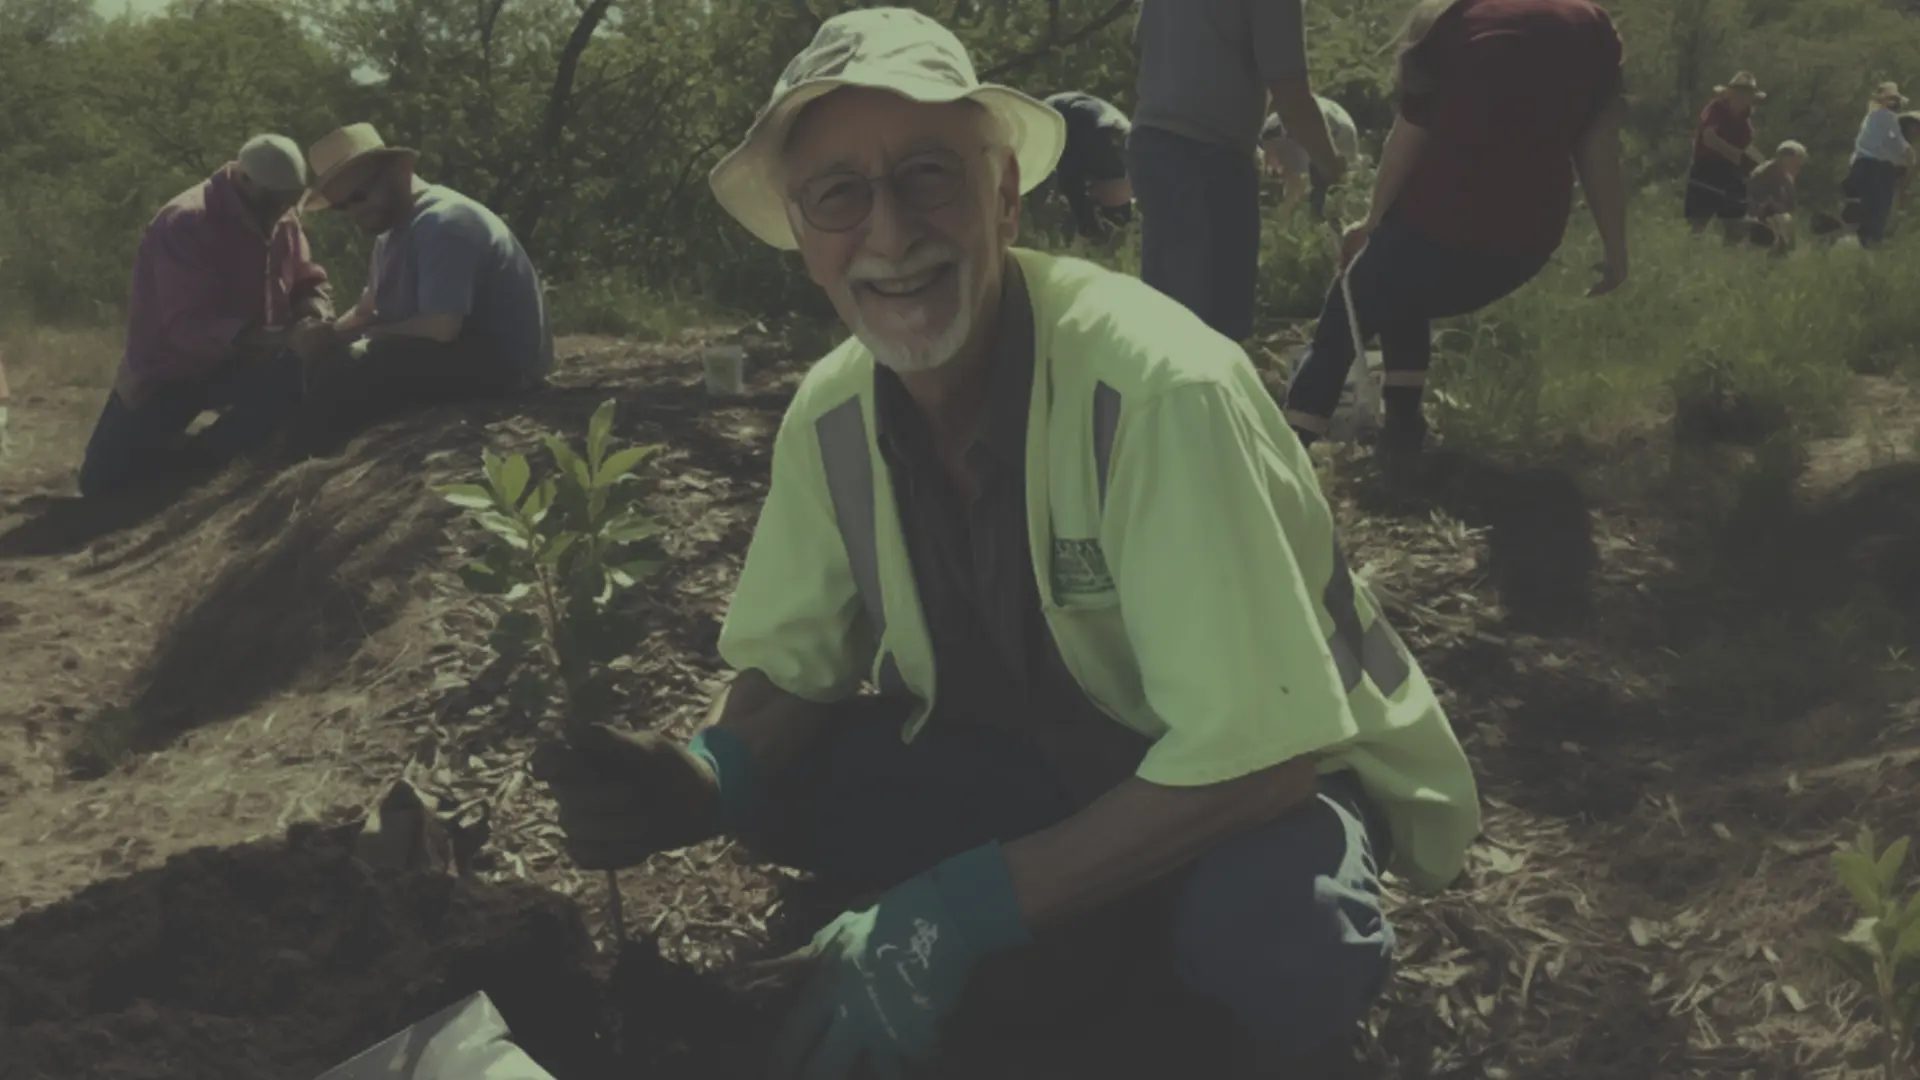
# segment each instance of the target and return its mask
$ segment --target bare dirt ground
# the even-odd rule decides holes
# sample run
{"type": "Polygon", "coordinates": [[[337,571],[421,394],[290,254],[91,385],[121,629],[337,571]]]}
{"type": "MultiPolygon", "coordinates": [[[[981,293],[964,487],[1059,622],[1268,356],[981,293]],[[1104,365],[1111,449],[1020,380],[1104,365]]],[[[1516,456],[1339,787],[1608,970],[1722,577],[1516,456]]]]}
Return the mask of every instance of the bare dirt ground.
{"type": "MultiPolygon", "coordinates": [[[[14,384],[13,456],[0,463],[0,921],[0,1043],[0,1078],[310,1077],[471,989],[486,988],[530,1051],[562,1079],[746,1075],[765,1015],[699,977],[819,919],[789,887],[792,876],[718,844],[658,857],[622,878],[629,928],[655,941],[614,966],[592,943],[606,938],[605,884],[565,862],[545,797],[524,771],[537,732],[509,709],[483,640],[491,618],[451,577],[471,534],[428,485],[473,477],[482,446],[527,450],[543,430],[576,439],[599,401],[617,398],[619,440],[664,443],[654,509],[668,527],[671,568],[645,588],[656,629],[622,681],[632,722],[690,732],[721,676],[712,647],[764,488],[771,434],[803,363],[771,343],[754,344],[745,398],[708,400],[688,347],[567,339],[555,388],[521,405],[441,410],[364,435],[339,456],[276,473],[244,467],[145,506],[79,507],[66,494],[98,398],[105,342],[41,335],[7,357],[14,384]],[[490,835],[468,878],[376,876],[346,857],[338,842],[389,781],[403,773],[460,821],[485,820],[490,835]]],[[[1574,476],[1558,468],[1516,470],[1440,454],[1440,482],[1421,500],[1388,495],[1360,455],[1335,454],[1329,481],[1358,566],[1366,567],[1437,685],[1480,771],[1489,824],[1465,880],[1439,898],[1396,897],[1402,967],[1342,1075],[1459,1078],[1841,1077],[1870,1032],[1871,1011],[1819,955],[1819,938],[1851,921],[1826,856],[1863,821],[1894,833],[1920,818],[1920,682],[1905,659],[1920,595],[1920,466],[1910,464],[1912,396],[1902,384],[1863,379],[1853,436],[1815,444],[1803,469],[1739,474],[1760,451],[1629,449],[1574,476]]],[[[1206,1076],[1205,1066],[1154,1063],[1114,1029],[1155,1029],[1151,1019],[1069,1037],[1040,1064],[991,1076],[1206,1076]]]]}

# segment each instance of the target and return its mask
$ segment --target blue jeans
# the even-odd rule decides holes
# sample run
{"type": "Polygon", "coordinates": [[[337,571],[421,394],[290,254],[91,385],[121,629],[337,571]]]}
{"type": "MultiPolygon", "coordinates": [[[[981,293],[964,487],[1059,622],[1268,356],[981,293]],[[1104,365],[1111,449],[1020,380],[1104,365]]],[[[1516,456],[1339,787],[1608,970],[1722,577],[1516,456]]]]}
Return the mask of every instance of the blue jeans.
{"type": "MultiPolygon", "coordinates": [[[[1381,906],[1377,867],[1386,860],[1387,835],[1350,773],[1323,777],[1316,799],[1272,823],[1231,838],[1138,896],[1083,920],[1098,929],[1042,963],[1074,971],[1063,994],[1092,996],[1114,981],[1113,964],[1143,962],[1230,1013],[1256,1056],[1286,1059],[1344,1036],[1368,1011],[1388,978],[1395,938],[1381,906]]],[[[935,719],[911,745],[900,741],[901,709],[881,699],[866,698],[847,705],[828,736],[774,782],[757,824],[742,833],[765,856],[861,891],[882,889],[988,840],[1009,841],[1054,824],[1077,810],[1038,756],[1005,731],[935,719]]],[[[1023,985],[1057,981],[1049,973],[1027,970],[1023,985]]]]}
{"type": "Polygon", "coordinates": [[[1237,342],[1252,336],[1261,230],[1258,168],[1253,156],[1149,127],[1134,126],[1127,143],[1128,167],[1142,221],[1141,279],[1188,308],[1212,328],[1237,342]]]}
{"type": "Polygon", "coordinates": [[[1863,247],[1876,246],[1885,238],[1896,200],[1898,175],[1898,167],[1889,162],[1869,157],[1855,157],[1843,185],[1843,194],[1859,200],[1861,216],[1857,236],[1863,247]]]}
{"type": "MultiPolygon", "coordinates": [[[[1436,244],[1389,215],[1376,229],[1348,272],[1355,313],[1364,339],[1378,335],[1388,384],[1419,387],[1431,363],[1431,320],[1471,313],[1511,294],[1539,273],[1550,256],[1524,258],[1467,251],[1436,244]]],[[[1311,344],[1289,386],[1286,405],[1289,420],[1298,428],[1314,430],[1332,416],[1357,353],[1338,280],[1327,295],[1311,344]]]]}
{"type": "Polygon", "coordinates": [[[127,406],[116,392],[111,392],[88,442],[78,482],[82,496],[95,497],[117,492],[181,464],[214,466],[266,444],[298,408],[302,395],[302,367],[298,356],[289,351],[259,364],[234,361],[204,379],[161,384],[138,409],[127,406]],[[182,445],[181,436],[201,412],[211,409],[223,409],[218,420],[182,445]]]}

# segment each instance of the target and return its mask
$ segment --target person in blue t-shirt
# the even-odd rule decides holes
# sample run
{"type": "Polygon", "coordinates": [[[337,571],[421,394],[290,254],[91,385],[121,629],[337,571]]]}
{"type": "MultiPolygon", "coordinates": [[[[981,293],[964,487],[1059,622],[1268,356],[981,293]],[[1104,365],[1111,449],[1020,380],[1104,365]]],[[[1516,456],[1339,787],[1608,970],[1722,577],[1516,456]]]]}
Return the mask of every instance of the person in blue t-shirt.
{"type": "Polygon", "coordinates": [[[513,393],[539,386],[552,366],[553,345],[540,279],[525,249],[498,215],[471,198],[415,175],[416,151],[386,145],[371,124],[353,124],[333,132],[307,151],[315,182],[305,205],[343,213],[362,231],[376,236],[368,283],[354,309],[334,321],[307,329],[302,354],[325,358],[309,365],[306,400],[292,436],[296,451],[312,452],[320,440],[346,433],[408,409],[457,399],[513,393]]]}

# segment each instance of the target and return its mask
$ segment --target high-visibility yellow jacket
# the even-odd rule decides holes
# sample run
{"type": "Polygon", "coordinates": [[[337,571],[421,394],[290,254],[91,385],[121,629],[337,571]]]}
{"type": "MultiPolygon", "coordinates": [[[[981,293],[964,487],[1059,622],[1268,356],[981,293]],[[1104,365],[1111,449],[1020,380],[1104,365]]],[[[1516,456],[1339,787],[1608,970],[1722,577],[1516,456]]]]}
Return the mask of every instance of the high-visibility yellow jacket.
{"type": "MultiPolygon", "coordinates": [[[[1035,360],[1026,449],[1028,532],[1045,615],[1066,664],[1089,697],[1115,721],[1155,739],[1137,774],[1159,785],[1191,786],[1226,781],[1311,752],[1322,755],[1320,770],[1353,769],[1391,827],[1394,871],[1420,889],[1441,888],[1457,875],[1481,822],[1470,766],[1424,675],[1345,566],[1311,462],[1241,349],[1150,286],[1083,261],[1016,249],[1034,310],[1035,360]]],[[[771,484],[719,642],[722,657],[737,670],[758,669],[790,694],[822,703],[850,696],[865,680],[918,699],[902,738],[919,733],[940,686],[891,485],[874,436],[873,356],[851,339],[813,366],[795,395],[775,440],[771,484]]]]}

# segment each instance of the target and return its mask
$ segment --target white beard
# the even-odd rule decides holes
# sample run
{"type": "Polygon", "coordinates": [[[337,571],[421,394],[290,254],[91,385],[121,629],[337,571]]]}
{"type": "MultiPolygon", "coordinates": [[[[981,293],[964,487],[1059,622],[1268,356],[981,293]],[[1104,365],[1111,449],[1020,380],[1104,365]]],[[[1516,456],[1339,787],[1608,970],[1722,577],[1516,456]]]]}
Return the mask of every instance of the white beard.
{"type": "MultiPolygon", "coordinates": [[[[876,326],[856,299],[853,305],[852,333],[875,357],[876,362],[900,374],[933,370],[953,360],[970,337],[976,287],[970,271],[970,259],[960,258],[951,265],[957,291],[957,311],[945,325],[931,330],[925,325],[927,314],[925,307],[912,307],[876,326]]],[[[847,287],[851,293],[861,287],[856,282],[869,278],[908,277],[934,263],[946,260],[952,252],[935,249],[911,257],[899,267],[863,260],[857,261],[848,273],[847,287]]]]}

